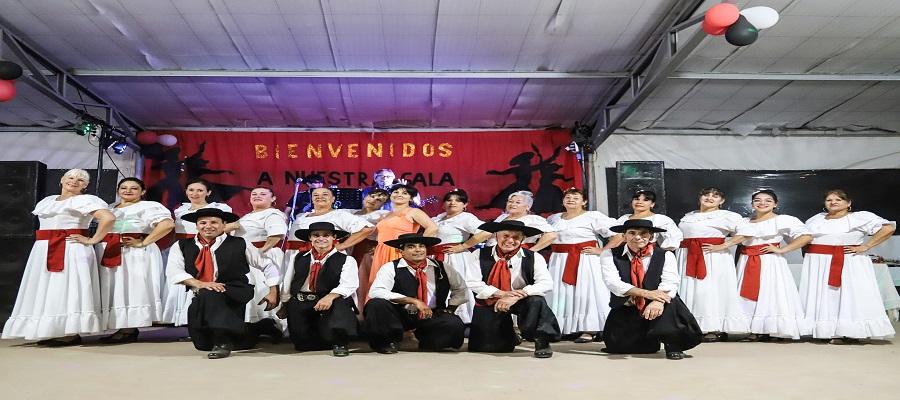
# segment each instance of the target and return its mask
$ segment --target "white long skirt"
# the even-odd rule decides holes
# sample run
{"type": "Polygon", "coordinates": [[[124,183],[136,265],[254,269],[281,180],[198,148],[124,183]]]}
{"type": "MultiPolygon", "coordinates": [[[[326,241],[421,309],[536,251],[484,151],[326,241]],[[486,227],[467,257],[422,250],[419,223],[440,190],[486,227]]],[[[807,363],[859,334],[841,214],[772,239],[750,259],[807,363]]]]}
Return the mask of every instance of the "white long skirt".
{"type": "MultiPolygon", "coordinates": [[[[134,328],[151,326],[153,322],[159,321],[162,313],[162,303],[160,297],[160,272],[163,268],[162,258],[156,243],[142,248],[130,248],[126,247],[122,249],[122,264],[114,268],[108,268],[101,266],[99,270],[101,300],[102,304],[102,325],[104,329],[134,328]]],[[[99,246],[101,256],[104,246],[99,246]]]]}
{"type": "Polygon", "coordinates": [[[873,265],[867,255],[846,255],[841,277],[842,281],[841,287],[832,287],[828,285],[831,255],[807,253],[804,258],[800,287],[800,297],[804,307],[806,320],[812,328],[813,338],[836,338],[840,337],[884,339],[893,337],[895,332],[886,313],[873,270],[873,265]]]}
{"type": "Polygon", "coordinates": [[[736,272],[732,254],[727,251],[704,254],[707,273],[705,279],[701,280],[685,276],[687,253],[687,249],[677,249],[676,254],[682,279],[679,290],[680,296],[696,319],[703,332],[748,333],[750,328],[750,320],[744,313],[739,305],[739,299],[736,272]]]}
{"type": "MultiPolygon", "coordinates": [[[[266,278],[263,272],[256,268],[251,267],[248,276],[249,283],[254,286],[254,298],[247,304],[245,314],[245,322],[252,323],[267,319],[273,319],[283,332],[287,326],[286,321],[277,317],[276,313],[280,307],[280,293],[278,300],[279,304],[274,310],[266,311],[266,303],[258,304],[270,292],[270,288],[266,284],[266,278]]],[[[279,248],[273,248],[265,253],[260,254],[262,257],[277,266],[281,266],[284,258],[284,252],[279,248]]]]}
{"type": "MultiPolygon", "coordinates": [[[[739,297],[739,303],[743,312],[750,320],[750,332],[756,334],[767,334],[773,337],[786,338],[797,340],[802,336],[811,334],[811,330],[805,319],[798,290],[786,260],[783,256],[775,254],[760,255],[761,270],[760,275],[760,288],[757,302],[743,297],[739,297]]],[[[748,256],[742,255],[738,262],[738,288],[739,292],[743,281],[745,268],[748,256]]]]}
{"type": "MultiPolygon", "coordinates": [[[[463,281],[467,281],[466,266],[471,263],[477,263],[472,253],[468,251],[452,254],[445,254],[444,260],[445,268],[451,268],[457,272],[462,277],[463,281]]],[[[457,307],[455,314],[466,324],[470,324],[472,319],[472,315],[475,305],[475,301],[473,293],[467,290],[467,302],[457,307]]]]}
{"type": "Polygon", "coordinates": [[[556,316],[563,335],[581,332],[598,332],[603,330],[609,311],[610,293],[603,281],[599,256],[587,255],[582,255],[579,264],[575,286],[561,282],[568,254],[564,253],[553,253],[550,258],[548,268],[554,283],[553,290],[547,294],[548,305],[556,316]]]}
{"type": "Polygon", "coordinates": [[[97,258],[92,246],[71,242],[66,242],[64,271],[58,272],[47,272],[48,240],[36,240],[29,256],[12,313],[4,326],[2,338],[23,338],[29,340],[37,340],[62,337],[67,335],[97,333],[101,331],[101,309],[97,258]]]}

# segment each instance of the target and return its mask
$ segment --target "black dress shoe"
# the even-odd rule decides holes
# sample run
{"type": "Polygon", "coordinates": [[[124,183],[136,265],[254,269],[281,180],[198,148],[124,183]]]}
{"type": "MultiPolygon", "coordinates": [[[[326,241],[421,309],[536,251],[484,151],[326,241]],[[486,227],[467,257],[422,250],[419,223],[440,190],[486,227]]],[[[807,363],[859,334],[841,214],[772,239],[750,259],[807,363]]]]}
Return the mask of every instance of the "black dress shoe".
{"type": "Polygon", "coordinates": [[[683,352],[677,351],[668,351],[670,352],[666,352],[666,358],[672,360],[680,360],[684,358],[685,356],[683,352]]]}
{"type": "Polygon", "coordinates": [[[591,337],[585,337],[581,336],[575,339],[574,339],[573,343],[581,344],[586,343],[594,342],[596,337],[596,335],[591,335],[591,337]]]}
{"type": "Polygon", "coordinates": [[[333,356],[338,357],[345,357],[350,355],[350,353],[348,349],[345,345],[334,345],[333,348],[333,356]]]}
{"type": "Polygon", "coordinates": [[[233,345],[229,344],[220,344],[214,346],[211,352],[206,355],[210,359],[218,359],[227,358],[231,353],[233,349],[233,345]]]}
{"type": "Polygon", "coordinates": [[[398,353],[398,349],[397,345],[393,343],[389,343],[389,344],[379,348],[376,351],[381,354],[394,354],[398,353]]]}
{"type": "Polygon", "coordinates": [[[50,339],[44,343],[44,346],[49,347],[61,347],[81,345],[82,343],[82,338],[77,335],[74,339],[66,340],[54,339],[50,339]]]}
{"type": "Polygon", "coordinates": [[[549,358],[553,356],[553,351],[550,346],[548,340],[545,338],[535,338],[535,349],[533,354],[535,358],[549,358]]]}
{"type": "Polygon", "coordinates": [[[134,331],[129,333],[124,333],[120,331],[108,336],[99,339],[98,342],[105,344],[118,344],[131,343],[136,342],[139,335],[139,330],[134,331]]]}

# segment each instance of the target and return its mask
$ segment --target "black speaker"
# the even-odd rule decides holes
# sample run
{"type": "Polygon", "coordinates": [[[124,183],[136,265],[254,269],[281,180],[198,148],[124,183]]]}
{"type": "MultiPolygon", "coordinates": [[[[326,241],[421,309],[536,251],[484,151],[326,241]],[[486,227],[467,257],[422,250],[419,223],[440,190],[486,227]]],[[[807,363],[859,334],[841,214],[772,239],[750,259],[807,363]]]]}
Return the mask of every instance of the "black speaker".
{"type": "Polygon", "coordinates": [[[643,190],[653,191],[656,195],[654,213],[666,214],[664,173],[664,163],[660,161],[620,161],[616,163],[617,201],[616,210],[619,212],[611,217],[632,213],[631,202],[634,193],[643,190]]]}
{"type": "Polygon", "coordinates": [[[0,238],[29,238],[34,236],[34,232],[37,228],[36,219],[31,213],[36,203],[43,198],[47,168],[43,163],[35,161],[26,162],[16,161],[2,161],[0,165],[0,213],[3,217],[0,221],[0,238]]]}
{"type": "Polygon", "coordinates": [[[29,255],[35,240],[32,238],[14,238],[2,237],[0,240],[0,321],[6,321],[12,311],[22,278],[25,266],[29,255]]]}
{"type": "Polygon", "coordinates": [[[336,193],[334,206],[338,209],[362,209],[362,189],[350,188],[331,188],[336,193]]]}

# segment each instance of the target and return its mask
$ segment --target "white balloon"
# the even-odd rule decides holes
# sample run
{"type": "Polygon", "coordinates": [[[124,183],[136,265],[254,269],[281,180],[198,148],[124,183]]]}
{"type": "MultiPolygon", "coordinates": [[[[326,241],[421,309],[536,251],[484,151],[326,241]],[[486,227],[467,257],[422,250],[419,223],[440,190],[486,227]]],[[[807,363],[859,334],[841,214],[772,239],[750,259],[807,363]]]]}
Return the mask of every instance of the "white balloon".
{"type": "Polygon", "coordinates": [[[169,134],[159,135],[157,142],[158,143],[164,146],[172,146],[176,144],[178,139],[174,136],[169,134]]]}
{"type": "Polygon", "coordinates": [[[745,9],[740,11],[740,14],[744,16],[751,24],[759,30],[768,28],[774,25],[778,22],[779,18],[777,11],[769,7],[762,6],[758,6],[745,9]]]}

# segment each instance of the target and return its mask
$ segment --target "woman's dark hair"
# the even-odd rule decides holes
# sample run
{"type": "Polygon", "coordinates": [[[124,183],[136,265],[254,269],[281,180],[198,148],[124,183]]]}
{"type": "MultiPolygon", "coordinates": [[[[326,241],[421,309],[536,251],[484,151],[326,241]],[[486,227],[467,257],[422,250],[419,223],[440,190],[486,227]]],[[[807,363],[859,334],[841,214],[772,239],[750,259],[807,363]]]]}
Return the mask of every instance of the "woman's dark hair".
{"type": "Polygon", "coordinates": [[[207,191],[211,191],[211,183],[208,181],[204,179],[198,178],[190,180],[185,184],[185,190],[191,185],[196,183],[200,183],[201,184],[205,187],[207,191]]]}
{"type": "Polygon", "coordinates": [[[443,197],[443,201],[446,202],[450,200],[452,196],[456,196],[458,200],[462,203],[467,204],[469,200],[467,193],[463,190],[458,188],[449,192],[443,197]]]}
{"type": "Polygon", "coordinates": [[[841,199],[845,201],[851,202],[852,200],[847,194],[844,190],[835,189],[827,191],[823,197],[823,201],[830,195],[835,195],[841,199]]]}
{"type": "Polygon", "coordinates": [[[274,192],[271,188],[263,186],[257,186],[249,190],[252,192],[253,190],[260,189],[264,189],[268,191],[272,194],[273,197],[277,197],[276,196],[274,192]]]}
{"type": "Polygon", "coordinates": [[[705,188],[700,191],[700,196],[708,195],[709,194],[713,194],[717,195],[723,199],[727,198],[726,197],[726,195],[721,189],[714,187],[707,187],[709,188],[705,188]]]}
{"type": "Polygon", "coordinates": [[[777,204],[778,200],[776,193],[773,190],[769,189],[763,189],[755,192],[751,195],[751,201],[755,199],[757,195],[761,194],[765,194],[770,196],[777,204]]]}
{"type": "Polygon", "coordinates": [[[632,200],[634,200],[638,199],[643,195],[645,199],[651,202],[655,203],[656,201],[656,193],[650,190],[640,190],[636,192],[635,192],[633,196],[632,195],[632,200]]]}
{"type": "Polygon", "coordinates": [[[410,196],[411,198],[415,198],[418,194],[418,190],[412,186],[411,185],[401,184],[397,184],[392,187],[389,192],[392,193],[397,190],[402,189],[407,192],[410,196]]]}
{"type": "Polygon", "coordinates": [[[145,184],[141,179],[134,177],[128,177],[121,179],[117,184],[117,188],[121,186],[124,182],[128,182],[129,181],[137,183],[140,187],[142,191],[146,189],[145,184]]]}
{"type": "Polygon", "coordinates": [[[572,188],[566,189],[563,193],[564,197],[566,195],[573,194],[577,194],[581,196],[583,200],[587,200],[587,197],[584,191],[580,189],[573,187],[572,188]]]}
{"type": "Polygon", "coordinates": [[[367,193],[366,195],[369,196],[374,196],[372,197],[378,196],[389,197],[389,192],[381,188],[375,188],[367,193]]]}

